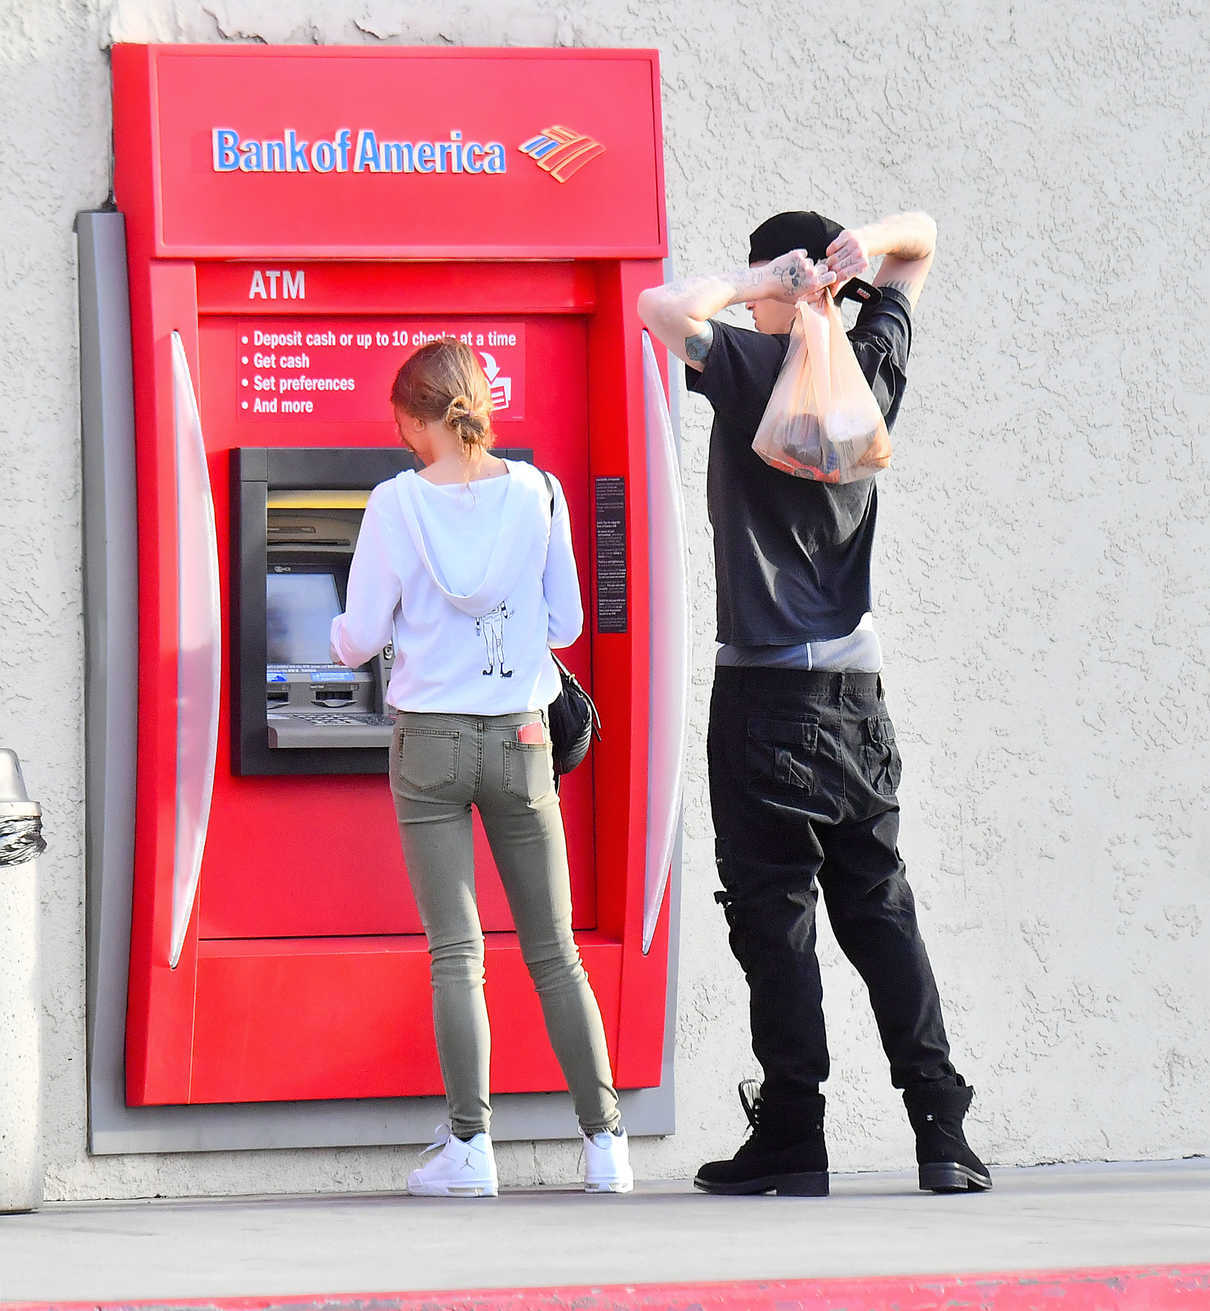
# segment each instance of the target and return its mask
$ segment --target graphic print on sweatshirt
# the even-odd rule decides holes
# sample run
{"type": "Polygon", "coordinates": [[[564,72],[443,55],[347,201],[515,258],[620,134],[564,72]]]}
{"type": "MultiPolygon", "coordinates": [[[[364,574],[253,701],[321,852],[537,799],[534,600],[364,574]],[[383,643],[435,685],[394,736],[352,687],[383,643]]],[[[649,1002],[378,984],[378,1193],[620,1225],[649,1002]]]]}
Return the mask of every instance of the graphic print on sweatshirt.
{"type": "Polygon", "coordinates": [[[511,678],[514,671],[510,668],[505,668],[504,634],[504,621],[512,616],[506,600],[502,600],[497,606],[475,619],[476,632],[481,636],[485,646],[487,667],[481,671],[484,676],[491,676],[496,673],[503,678],[511,678]]]}

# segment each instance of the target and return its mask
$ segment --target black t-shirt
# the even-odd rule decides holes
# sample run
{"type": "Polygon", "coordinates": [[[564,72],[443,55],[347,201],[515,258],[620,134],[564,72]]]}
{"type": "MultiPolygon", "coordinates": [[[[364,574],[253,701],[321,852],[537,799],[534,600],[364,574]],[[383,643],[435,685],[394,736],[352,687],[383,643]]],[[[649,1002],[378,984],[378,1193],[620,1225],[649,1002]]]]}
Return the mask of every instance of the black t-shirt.
{"type": "MultiPolygon", "coordinates": [[[[686,367],[687,388],[709,399],[715,412],[710,442],[707,487],[709,517],[713,528],[717,600],[717,641],[742,645],[787,645],[832,639],[851,633],[870,606],[870,562],[877,508],[875,478],[838,486],[795,477],[770,467],[750,448],[788,347],[789,335],[769,335],[712,320],[713,341],[702,372],[686,367]]],[[[911,314],[908,300],[897,291],[883,288],[880,303],[864,305],[849,336],[857,359],[891,430],[903,395],[911,336],[911,314]]]]}

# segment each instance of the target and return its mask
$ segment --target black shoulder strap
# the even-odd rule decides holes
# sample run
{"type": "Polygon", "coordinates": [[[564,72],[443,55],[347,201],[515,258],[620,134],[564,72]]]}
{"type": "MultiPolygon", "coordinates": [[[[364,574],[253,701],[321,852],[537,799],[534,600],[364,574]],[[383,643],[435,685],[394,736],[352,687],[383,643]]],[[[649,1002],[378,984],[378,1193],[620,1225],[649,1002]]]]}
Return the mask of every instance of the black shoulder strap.
{"type": "Polygon", "coordinates": [[[553,487],[549,474],[545,470],[539,469],[540,472],[546,484],[550,500],[550,511],[552,519],[554,514],[555,502],[553,487]]]}

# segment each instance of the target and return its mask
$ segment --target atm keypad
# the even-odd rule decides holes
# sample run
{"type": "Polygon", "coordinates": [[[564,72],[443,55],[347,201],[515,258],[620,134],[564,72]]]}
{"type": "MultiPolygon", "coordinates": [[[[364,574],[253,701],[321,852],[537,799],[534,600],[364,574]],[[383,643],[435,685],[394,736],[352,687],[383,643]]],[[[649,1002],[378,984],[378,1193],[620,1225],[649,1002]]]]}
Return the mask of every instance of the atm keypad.
{"type": "Polygon", "coordinates": [[[353,715],[334,713],[320,713],[292,712],[288,714],[269,714],[269,718],[276,721],[280,720],[299,721],[319,725],[359,726],[376,727],[392,727],[395,722],[395,715],[368,713],[353,715]]]}

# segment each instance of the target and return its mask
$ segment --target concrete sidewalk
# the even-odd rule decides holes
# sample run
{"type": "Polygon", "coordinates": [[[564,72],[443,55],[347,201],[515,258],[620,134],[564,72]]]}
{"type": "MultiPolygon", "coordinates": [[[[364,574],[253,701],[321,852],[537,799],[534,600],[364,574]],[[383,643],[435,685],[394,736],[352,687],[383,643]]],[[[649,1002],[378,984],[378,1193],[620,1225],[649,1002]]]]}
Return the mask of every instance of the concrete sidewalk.
{"type": "MultiPolygon", "coordinates": [[[[495,1200],[414,1199],[392,1194],[48,1205],[34,1214],[0,1217],[0,1301],[120,1301],[406,1293],[419,1290],[556,1288],[990,1272],[1204,1266],[1210,1262],[1210,1160],[1174,1162],[994,1170],[995,1190],[985,1195],[935,1196],[917,1192],[914,1173],[834,1175],[831,1199],[723,1198],[698,1194],[685,1182],[644,1183],[630,1197],[596,1196],[550,1188],[507,1192],[495,1200]]],[[[1200,1283],[1181,1306],[1210,1306],[1210,1273],[1200,1283]]],[[[652,1305],[613,1297],[599,1306],[652,1305]]],[[[925,1305],[900,1297],[895,1305],[925,1305]]],[[[1081,1306],[1126,1304],[1084,1301],[1081,1306]]],[[[1146,1300],[1129,1305],[1169,1305],[1146,1300]]]]}

